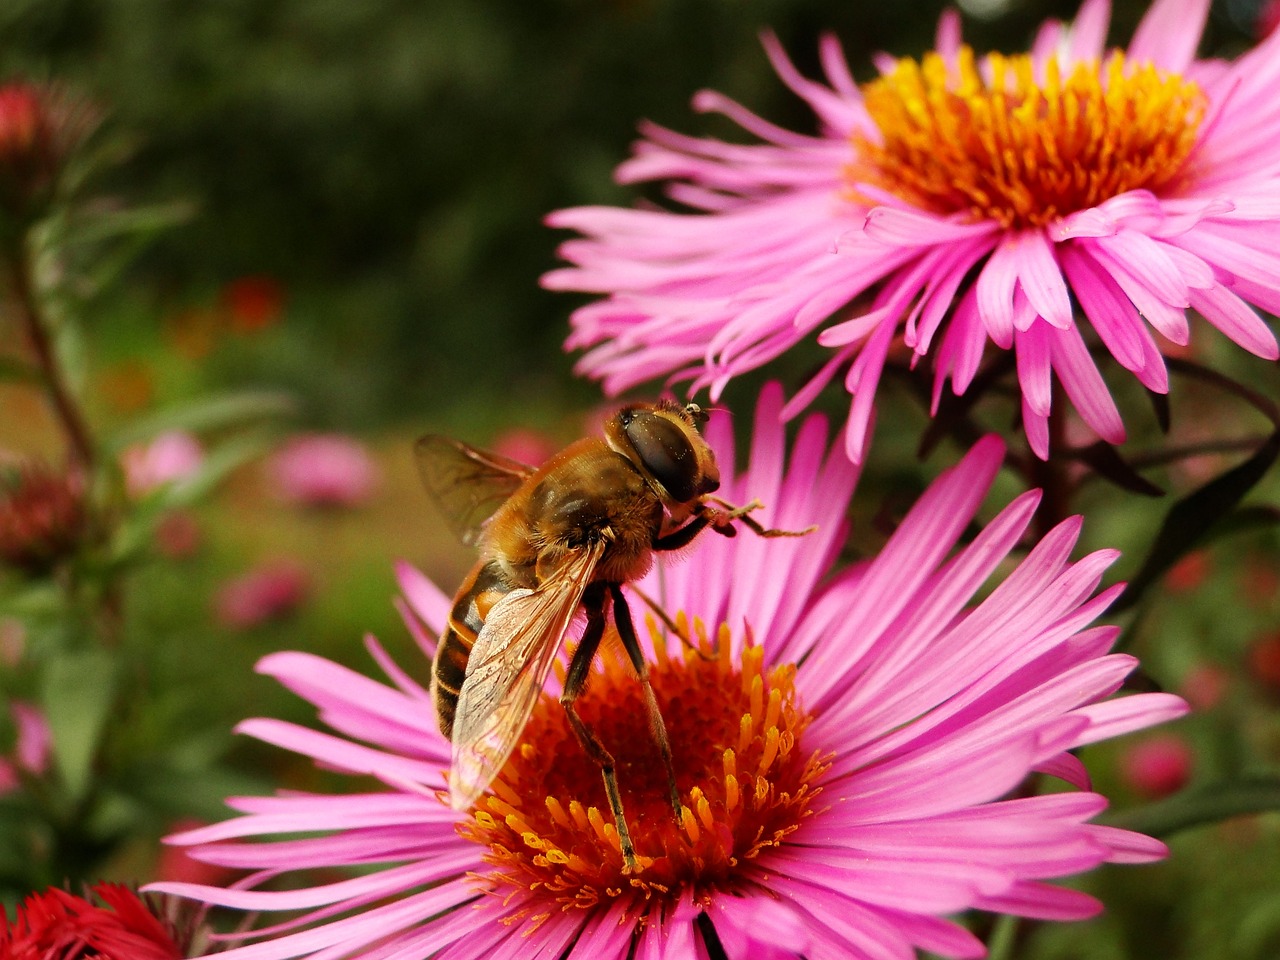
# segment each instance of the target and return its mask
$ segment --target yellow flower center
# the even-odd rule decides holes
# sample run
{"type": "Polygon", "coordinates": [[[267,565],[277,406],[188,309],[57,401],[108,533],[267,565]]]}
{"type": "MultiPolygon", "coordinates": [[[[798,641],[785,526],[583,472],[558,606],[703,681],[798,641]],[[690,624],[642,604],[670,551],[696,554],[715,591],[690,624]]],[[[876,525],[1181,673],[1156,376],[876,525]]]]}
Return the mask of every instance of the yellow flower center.
{"type": "Polygon", "coordinates": [[[1037,227],[1130,190],[1168,191],[1187,175],[1185,168],[1206,110],[1206,98],[1197,84],[1149,65],[1129,66],[1120,52],[1113,53],[1101,70],[1096,63],[1079,63],[1065,79],[1055,59],[1045,62],[1041,79],[1029,55],[987,57],[990,80],[984,78],[972,50],[964,46],[951,68],[938,53],[927,54],[921,63],[902,58],[890,73],[863,86],[865,106],[879,131],[879,139],[854,134],[855,160],[845,171],[852,195],[865,203],[869,186],[891,193],[918,207],[942,214],[964,213],[974,221],[993,220],[1005,228],[1037,227]]]}
{"type": "Polygon", "coordinates": [[[656,657],[650,668],[651,681],[669,733],[677,785],[683,806],[678,823],[670,802],[665,770],[647,723],[640,686],[629,663],[606,643],[603,672],[597,671],[577,704],[580,714],[614,755],[625,817],[636,849],[639,871],[625,872],[617,832],[597,766],[583,753],[556,698],[544,693],[510,762],[459,829],[461,834],[487,847],[490,869],[476,878],[488,892],[504,898],[518,891],[534,891],[543,906],[507,918],[540,922],[559,910],[596,907],[627,897],[638,915],[689,890],[697,897],[714,890],[732,889],[741,864],[783,841],[811,812],[824,764],[816,754],[804,755],[798,741],[810,718],[796,703],[794,664],[764,668],[762,648],[748,645],[736,663],[728,630],[722,627],[714,645],[697,623],[695,645],[669,651],[651,621],[656,657]]]}

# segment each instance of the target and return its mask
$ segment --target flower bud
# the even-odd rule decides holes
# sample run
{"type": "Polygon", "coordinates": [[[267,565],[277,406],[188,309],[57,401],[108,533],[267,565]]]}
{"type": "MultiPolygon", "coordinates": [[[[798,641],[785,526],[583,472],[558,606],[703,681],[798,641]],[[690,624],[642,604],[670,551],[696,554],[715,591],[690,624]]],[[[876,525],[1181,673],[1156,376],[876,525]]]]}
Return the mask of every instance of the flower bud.
{"type": "Polygon", "coordinates": [[[0,469],[0,563],[36,576],[46,573],[77,550],[86,530],[83,483],[79,474],[58,471],[31,462],[0,469]]]}
{"type": "Polygon", "coordinates": [[[20,227],[41,216],[53,196],[57,182],[70,155],[96,124],[96,114],[84,102],[69,96],[57,88],[16,81],[0,86],[0,216],[20,227]]]}

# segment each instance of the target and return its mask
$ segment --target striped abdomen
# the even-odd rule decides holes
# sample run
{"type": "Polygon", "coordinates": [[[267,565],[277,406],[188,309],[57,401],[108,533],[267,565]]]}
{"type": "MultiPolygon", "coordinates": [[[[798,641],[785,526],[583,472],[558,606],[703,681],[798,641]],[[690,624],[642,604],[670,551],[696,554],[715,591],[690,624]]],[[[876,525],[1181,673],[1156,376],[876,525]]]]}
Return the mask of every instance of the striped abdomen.
{"type": "Polygon", "coordinates": [[[501,566],[496,562],[477,564],[460,587],[449,616],[448,627],[440,638],[433,664],[431,689],[441,733],[450,739],[459,695],[464,680],[471,650],[492,606],[515,587],[502,576],[501,566]]]}

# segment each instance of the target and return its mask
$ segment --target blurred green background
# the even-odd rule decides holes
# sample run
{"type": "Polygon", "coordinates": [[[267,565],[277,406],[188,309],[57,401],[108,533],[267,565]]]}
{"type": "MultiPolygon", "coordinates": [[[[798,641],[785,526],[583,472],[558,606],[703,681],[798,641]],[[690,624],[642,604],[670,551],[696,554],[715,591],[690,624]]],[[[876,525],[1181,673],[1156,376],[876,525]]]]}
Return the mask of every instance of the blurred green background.
{"type": "MultiPolygon", "coordinates": [[[[411,646],[391,607],[393,559],[409,558],[448,591],[470,561],[435,522],[411,464],[412,438],[433,429],[489,444],[513,425],[542,431],[554,443],[574,438],[601,397],[593,385],[575,380],[561,346],[575,298],[541,291],[537,277],[555,264],[556,235],[540,223],[551,209],[587,203],[631,203],[637,192],[612,183],[642,117],[685,131],[734,135],[727,122],[694,116],[687,103],[695,90],[714,87],[781,125],[808,129],[812,120],[775,77],[758,46],[759,30],[773,28],[804,73],[817,75],[817,35],[835,31],[858,78],[870,76],[873,51],[918,55],[929,46],[942,4],[719,0],[359,0],[4,0],[0,5],[0,76],[67,82],[107,108],[110,131],[131,141],[132,156],[101,188],[134,202],[190,201],[193,216],[149,245],[118,288],[94,305],[86,348],[91,417],[102,427],[118,426],[212,390],[281,388],[297,399],[291,428],[353,432],[368,442],[383,476],[374,499],[355,511],[284,510],[255,466],[235,472],[222,497],[195,510],[202,546],[191,558],[150,566],[132,584],[129,613],[149,695],[135,720],[140,743],[152,735],[179,740],[194,771],[225,760],[223,781],[153,778],[151,799],[173,819],[139,826],[126,809],[113,812],[135,837],[110,865],[121,876],[152,871],[156,837],[181,816],[220,817],[222,795],[279,781],[312,787],[306,767],[229,734],[235,720],[260,713],[307,721],[300,704],[251,672],[255,659],[273,649],[306,648],[367,670],[359,637],[372,630],[401,655],[411,646]],[[236,633],[209,616],[211,594],[242,569],[279,556],[302,561],[311,577],[307,600],[291,618],[236,633]],[[248,277],[262,313],[246,316],[235,297],[248,277]]],[[[1280,827],[1272,815],[1192,831],[1174,840],[1175,858],[1156,868],[1106,870],[1082,882],[1107,900],[1109,914],[1092,924],[1024,931],[1010,956],[1046,958],[1234,958],[1268,960],[1280,955],[1280,827]]],[[[1280,742],[1273,702],[1243,679],[1241,663],[1250,642],[1280,624],[1275,587],[1257,586],[1280,554],[1274,537],[1256,535],[1241,550],[1211,554],[1212,590],[1168,593],[1147,614],[1139,650],[1156,676],[1176,682],[1207,659],[1231,676],[1227,705],[1183,723],[1206,778],[1278,759],[1280,742]]],[[[1075,15],[1075,2],[972,0],[963,5],[966,38],[979,49],[1022,50],[1040,20],[1075,15]]],[[[0,387],[0,447],[54,455],[58,440],[30,394],[0,387]]],[[[1232,57],[1251,42],[1259,1],[1218,0],[1202,50],[1232,57]]],[[[1158,512],[1106,516],[1118,494],[1097,490],[1089,543],[1141,547],[1158,512]]],[[[858,511],[872,518],[881,495],[922,482],[878,467],[865,484],[858,511]]],[[[1116,748],[1095,752],[1099,782],[1123,807],[1137,801],[1118,774],[1116,748]]],[[[1128,38],[1147,3],[1118,0],[1111,38],[1128,38]]],[[[887,463],[909,463],[912,438],[881,438],[887,463]]],[[[749,411],[752,380],[726,395],[729,407],[749,411]]],[[[1275,370],[1255,363],[1249,375],[1274,380],[1275,370]]]]}

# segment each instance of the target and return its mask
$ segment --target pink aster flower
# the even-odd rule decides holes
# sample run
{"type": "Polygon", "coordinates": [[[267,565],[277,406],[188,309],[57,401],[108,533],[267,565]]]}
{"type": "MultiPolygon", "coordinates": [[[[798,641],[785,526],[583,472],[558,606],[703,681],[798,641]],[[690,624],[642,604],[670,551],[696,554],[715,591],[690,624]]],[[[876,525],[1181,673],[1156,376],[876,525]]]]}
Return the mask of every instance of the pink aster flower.
{"type": "Polygon", "coordinates": [[[1092,430],[1112,444],[1126,437],[1122,419],[1089,349],[1094,336],[1118,363],[1152,391],[1168,392],[1162,346],[1188,344],[1190,308],[1251,354],[1277,359],[1277,339],[1255,309],[1280,310],[1280,97],[1280,34],[1230,63],[1193,58],[1210,0],[1155,0],[1125,52],[1103,49],[1110,14],[1107,0],[1086,0],[1072,26],[1047,22],[1027,55],[978,57],[962,43],[954,14],[942,18],[935,50],[919,61],[881,57],[879,79],[856,85],[833,37],[821,44],[826,83],[801,77],[771,35],[763,41],[776,72],[819,119],[814,137],[779,129],[716,93],[699,93],[694,108],[723,113],[761,142],[743,145],[686,136],[649,124],[633,158],[617,170],[621,182],[662,181],[683,211],[591,207],[558,211],[547,222],[583,233],[560,248],[572,265],[546,275],[545,286],[606,295],[574,313],[570,348],[587,348],[578,368],[614,393],[661,375],[710,389],[713,400],[732,377],[765,363],[812,335],[831,352],[829,360],[784,412],[791,416],[840,372],[852,399],[845,443],[851,457],[860,457],[878,381],[895,342],[932,364],[934,410],[948,379],[957,395],[971,386],[989,342],[1015,354],[1025,431],[1035,453],[1046,458],[1053,379],[1092,430]]]}
{"type": "Polygon", "coordinates": [[[52,734],[47,720],[41,710],[32,704],[16,700],[9,703],[9,710],[15,729],[15,741],[12,756],[0,757],[0,795],[7,794],[20,788],[22,773],[40,777],[47,771],[52,745],[52,734]]]}
{"type": "MultiPolygon", "coordinates": [[[[1032,519],[1037,493],[1015,499],[969,545],[958,545],[1002,462],[1002,444],[989,437],[933,485],[875,558],[850,569],[832,569],[846,534],[844,512],[856,478],[852,463],[827,449],[826,427],[817,416],[804,422],[787,458],[780,420],[781,391],[763,395],[747,471],[723,470],[725,497],[764,499],[760,521],[783,528],[818,523],[818,532],[798,539],[702,536],[682,561],[662,561],[637,588],[693,627],[689,644],[647,622],[648,669],[671,739],[683,814],[675,823],[634,674],[619,656],[604,655],[577,706],[613,752],[641,870],[627,876],[597,769],[578,747],[550,684],[506,769],[472,810],[453,811],[444,794],[450,752],[425,689],[375,642],[367,645],[391,682],[385,685],[311,654],[278,652],[258,667],[316,706],[330,733],[265,718],[247,721],[240,731],[381,785],[345,796],[294,793],[231,800],[241,817],[170,838],[210,863],[258,871],[245,889],[165,883],[155,889],[247,911],[302,911],[221,955],[222,960],[488,958],[684,958],[710,955],[901,960],[921,948],[948,957],[981,957],[983,944],[947,916],[972,908],[1057,920],[1087,918],[1100,908],[1091,896],[1045,882],[1111,862],[1145,863],[1167,852],[1155,839],[1087,822],[1107,805],[1090,787],[1074,748],[1179,715],[1186,705],[1171,694],[1144,694],[1110,699],[1136,661],[1108,651],[1117,629],[1089,625],[1118,591],[1094,592],[1115,553],[1103,550],[1071,563],[1080,518],[1066,521],[1042,540],[980,601],[974,597],[1008,560],[1032,519]],[[353,879],[290,883],[291,890],[251,889],[284,871],[359,867],[353,879]],[[1033,770],[1064,779],[1074,791],[1021,796],[1033,770]]],[[[412,629],[428,656],[452,602],[423,576],[405,566],[400,576],[412,629]]],[[[729,424],[717,415],[707,433],[725,466],[734,462],[729,424]]]]}
{"type": "Polygon", "coordinates": [[[294,560],[280,559],[264,563],[223,584],[214,598],[215,615],[220,623],[233,629],[251,629],[269,622],[285,619],[294,613],[306,600],[311,589],[311,579],[307,571],[294,560]]]}
{"type": "Polygon", "coordinates": [[[369,499],[377,480],[377,470],[365,447],[353,438],[335,434],[314,434],[295,437],[274,455],[268,465],[278,496],[283,500],[307,506],[354,507],[369,499]]]}
{"type": "Polygon", "coordinates": [[[13,701],[10,705],[10,711],[14,721],[17,733],[14,754],[14,759],[23,770],[35,775],[41,775],[47,771],[52,745],[52,733],[44,713],[37,707],[32,704],[20,701],[13,701]]]}
{"type": "Polygon", "coordinates": [[[1177,734],[1164,733],[1128,745],[1122,754],[1120,772],[1123,779],[1132,790],[1147,799],[1158,799],[1177,792],[1190,780],[1194,764],[1194,753],[1189,743],[1177,734]]]}
{"type": "Polygon", "coordinates": [[[129,491],[134,496],[140,496],[166,485],[180,482],[194,476],[203,465],[205,454],[199,440],[186,431],[174,430],[157,435],[150,443],[131,446],[122,453],[121,461],[129,491]]]}

